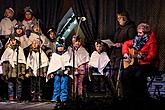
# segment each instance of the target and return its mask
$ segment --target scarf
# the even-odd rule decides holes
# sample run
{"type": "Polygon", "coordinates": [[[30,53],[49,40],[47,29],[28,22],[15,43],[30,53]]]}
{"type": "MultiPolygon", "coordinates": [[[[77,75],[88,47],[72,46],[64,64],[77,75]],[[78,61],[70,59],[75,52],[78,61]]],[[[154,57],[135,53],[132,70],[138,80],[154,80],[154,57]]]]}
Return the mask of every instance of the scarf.
{"type": "Polygon", "coordinates": [[[149,37],[148,33],[147,35],[146,33],[143,37],[135,36],[135,39],[133,41],[133,48],[139,51],[146,43],[148,41],[149,37]]]}
{"type": "Polygon", "coordinates": [[[33,17],[29,19],[25,18],[23,19],[27,22],[32,21],[33,17]]]}

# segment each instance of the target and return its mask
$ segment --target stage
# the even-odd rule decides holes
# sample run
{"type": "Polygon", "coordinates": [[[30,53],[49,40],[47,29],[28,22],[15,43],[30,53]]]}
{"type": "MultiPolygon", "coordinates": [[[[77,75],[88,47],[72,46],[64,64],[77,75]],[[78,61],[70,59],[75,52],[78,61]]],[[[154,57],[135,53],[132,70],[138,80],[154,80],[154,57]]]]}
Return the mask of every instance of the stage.
{"type": "MultiPolygon", "coordinates": [[[[113,109],[117,110],[121,109],[134,110],[150,110],[148,109],[157,110],[163,110],[163,107],[165,102],[162,98],[162,100],[151,98],[146,99],[142,98],[130,100],[115,100],[111,98],[101,97],[91,97],[93,98],[89,98],[83,101],[79,102],[72,101],[68,102],[68,105],[63,109],[66,110],[111,110],[113,109]]],[[[54,110],[54,103],[52,102],[47,101],[43,102],[0,102],[0,110],[54,110]]]]}
{"type": "MultiPolygon", "coordinates": [[[[123,109],[132,110],[164,110],[165,98],[165,74],[162,74],[162,75],[154,79],[149,89],[150,97],[146,98],[142,97],[133,97],[130,99],[124,99],[116,98],[112,97],[112,94],[103,93],[99,93],[87,92],[86,93],[83,100],[79,101],[70,99],[67,104],[67,106],[63,109],[66,110],[119,110],[123,109]],[[155,88],[158,86],[160,88],[155,88]]],[[[54,102],[52,102],[48,100],[43,100],[45,101],[35,102],[29,102],[25,101],[19,102],[14,101],[16,102],[1,101],[0,104],[0,110],[54,110],[54,102]]]]}

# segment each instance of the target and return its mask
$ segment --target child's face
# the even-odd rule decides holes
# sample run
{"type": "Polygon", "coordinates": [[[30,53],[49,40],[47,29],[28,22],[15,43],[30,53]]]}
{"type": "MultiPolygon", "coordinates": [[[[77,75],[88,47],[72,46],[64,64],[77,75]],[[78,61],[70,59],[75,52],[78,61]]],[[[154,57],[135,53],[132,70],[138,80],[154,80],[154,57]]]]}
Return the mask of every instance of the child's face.
{"type": "Polygon", "coordinates": [[[17,30],[16,28],[16,33],[18,34],[22,34],[23,30],[18,28],[17,30]]]}
{"type": "Polygon", "coordinates": [[[73,44],[75,48],[79,48],[81,45],[82,44],[80,40],[77,41],[76,40],[74,44],[73,44]]]}
{"type": "Polygon", "coordinates": [[[100,44],[96,44],[95,47],[97,52],[100,53],[102,52],[103,48],[104,47],[100,44]]]}
{"type": "Polygon", "coordinates": [[[27,19],[31,19],[32,18],[32,14],[29,12],[25,12],[25,18],[27,19]]]}
{"type": "Polygon", "coordinates": [[[39,45],[35,40],[33,41],[32,42],[32,48],[38,48],[39,46],[39,45]]]}
{"type": "Polygon", "coordinates": [[[16,45],[16,39],[11,39],[10,42],[11,45],[16,45]]]}
{"type": "Polygon", "coordinates": [[[50,32],[49,36],[52,40],[55,36],[55,33],[54,32],[50,32]]]}
{"type": "Polygon", "coordinates": [[[64,46],[60,46],[58,47],[57,48],[58,53],[59,52],[63,52],[64,50],[64,46]]]}
{"type": "Polygon", "coordinates": [[[38,25],[36,25],[33,27],[33,31],[37,33],[37,31],[38,33],[40,29],[38,25]]]}
{"type": "Polygon", "coordinates": [[[6,9],[5,12],[5,16],[9,18],[11,18],[15,15],[14,14],[10,9],[6,9]]]}

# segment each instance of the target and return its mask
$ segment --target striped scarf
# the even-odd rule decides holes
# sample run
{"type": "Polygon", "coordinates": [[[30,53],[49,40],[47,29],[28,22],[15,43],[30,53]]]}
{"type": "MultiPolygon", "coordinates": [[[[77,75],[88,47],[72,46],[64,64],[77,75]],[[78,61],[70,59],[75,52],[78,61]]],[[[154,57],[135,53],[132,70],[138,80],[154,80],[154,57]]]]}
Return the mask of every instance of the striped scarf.
{"type": "Polygon", "coordinates": [[[133,41],[133,48],[139,51],[146,43],[148,41],[149,37],[148,33],[147,35],[146,33],[143,37],[135,36],[135,39],[133,41]]]}

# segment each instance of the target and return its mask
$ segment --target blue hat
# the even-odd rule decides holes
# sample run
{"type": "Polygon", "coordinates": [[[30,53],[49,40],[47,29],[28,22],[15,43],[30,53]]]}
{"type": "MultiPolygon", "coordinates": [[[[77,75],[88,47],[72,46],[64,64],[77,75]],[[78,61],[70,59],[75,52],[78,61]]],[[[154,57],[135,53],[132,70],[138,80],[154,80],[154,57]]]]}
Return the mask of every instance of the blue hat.
{"type": "Polygon", "coordinates": [[[59,38],[57,42],[56,43],[56,47],[65,47],[65,44],[63,39],[59,38]]]}

